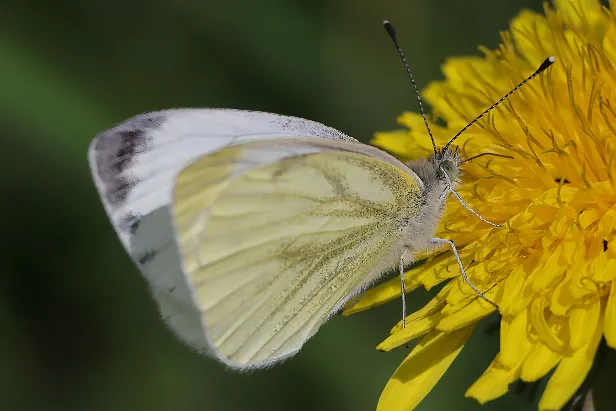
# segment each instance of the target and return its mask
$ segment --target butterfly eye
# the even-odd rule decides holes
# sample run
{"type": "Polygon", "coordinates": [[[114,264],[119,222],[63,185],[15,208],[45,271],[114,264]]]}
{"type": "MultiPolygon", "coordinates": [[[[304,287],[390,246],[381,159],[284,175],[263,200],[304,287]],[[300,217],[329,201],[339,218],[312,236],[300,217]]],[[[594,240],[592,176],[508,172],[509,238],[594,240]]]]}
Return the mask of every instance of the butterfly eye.
{"type": "Polygon", "coordinates": [[[458,175],[458,171],[457,167],[450,161],[446,160],[440,164],[440,167],[445,173],[448,177],[450,181],[454,181],[457,179],[458,175]]]}

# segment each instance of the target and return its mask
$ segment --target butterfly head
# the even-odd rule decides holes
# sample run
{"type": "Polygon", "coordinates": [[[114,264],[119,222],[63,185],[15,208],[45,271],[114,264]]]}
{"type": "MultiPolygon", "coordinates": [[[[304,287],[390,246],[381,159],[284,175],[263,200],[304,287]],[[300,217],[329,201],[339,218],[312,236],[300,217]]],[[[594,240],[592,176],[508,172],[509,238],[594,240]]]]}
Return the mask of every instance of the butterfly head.
{"type": "Polygon", "coordinates": [[[438,150],[437,153],[430,157],[431,162],[435,170],[436,178],[443,185],[451,187],[457,185],[460,175],[460,164],[462,163],[462,159],[458,153],[458,149],[456,146],[455,150],[448,148],[442,150],[438,150]]]}
{"type": "Polygon", "coordinates": [[[422,181],[426,190],[433,191],[438,196],[449,189],[455,189],[458,184],[461,173],[460,166],[462,160],[456,149],[452,149],[439,150],[427,159],[420,159],[406,163],[422,181]]]}

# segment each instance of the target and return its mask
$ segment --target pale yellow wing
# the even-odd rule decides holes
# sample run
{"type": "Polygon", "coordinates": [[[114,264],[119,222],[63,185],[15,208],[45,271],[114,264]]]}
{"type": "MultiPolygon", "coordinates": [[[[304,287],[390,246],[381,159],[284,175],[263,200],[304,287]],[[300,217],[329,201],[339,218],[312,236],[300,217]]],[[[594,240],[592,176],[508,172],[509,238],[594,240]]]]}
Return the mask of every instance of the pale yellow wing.
{"type": "Polygon", "coordinates": [[[188,283],[192,284],[195,303],[202,312],[202,323],[207,340],[217,358],[232,367],[242,368],[266,366],[293,355],[316,330],[348,300],[396,264],[403,250],[404,228],[420,207],[422,184],[412,172],[375,157],[376,149],[357,143],[293,139],[289,141],[248,143],[227,148],[202,158],[183,170],[177,178],[173,200],[173,216],[179,248],[188,283]]]}

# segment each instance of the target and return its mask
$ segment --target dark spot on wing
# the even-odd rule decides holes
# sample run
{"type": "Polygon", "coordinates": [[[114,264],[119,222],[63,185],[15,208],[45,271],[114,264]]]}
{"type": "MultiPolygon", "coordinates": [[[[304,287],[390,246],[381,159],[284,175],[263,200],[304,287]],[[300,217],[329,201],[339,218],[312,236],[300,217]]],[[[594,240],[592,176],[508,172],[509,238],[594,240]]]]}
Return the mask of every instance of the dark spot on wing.
{"type": "Polygon", "coordinates": [[[131,188],[135,185],[134,181],[131,181],[122,177],[121,173],[114,181],[115,185],[110,187],[105,195],[106,199],[113,205],[117,205],[123,202],[126,198],[131,188]]]}
{"type": "Polygon", "coordinates": [[[149,262],[155,257],[158,252],[157,250],[148,250],[144,253],[138,257],[138,262],[143,265],[147,264],[149,262]]]}
{"type": "Polygon", "coordinates": [[[136,128],[145,129],[156,129],[162,127],[166,120],[165,116],[158,113],[146,113],[141,115],[140,115],[133,118],[133,122],[136,128]]]}
{"type": "Polygon", "coordinates": [[[121,220],[119,226],[122,231],[129,232],[134,235],[139,227],[141,220],[141,216],[135,213],[129,212],[121,220]]]}
{"type": "Polygon", "coordinates": [[[566,179],[556,178],[554,181],[558,183],[563,182],[563,184],[569,184],[570,182],[565,178],[566,179]]]}
{"type": "Polygon", "coordinates": [[[98,135],[94,146],[97,175],[104,182],[106,199],[113,207],[121,204],[127,197],[131,189],[137,182],[137,176],[131,175],[130,168],[137,156],[151,147],[150,130],[160,128],[167,118],[159,113],[146,113],[124,122],[98,135]]]}
{"type": "Polygon", "coordinates": [[[116,160],[110,164],[111,169],[116,173],[121,173],[126,167],[130,165],[133,158],[140,148],[141,143],[146,139],[146,132],[142,129],[122,131],[117,133],[117,137],[120,143],[115,155],[116,160]]]}
{"type": "Polygon", "coordinates": [[[604,252],[607,251],[608,247],[608,241],[604,239],[603,241],[602,239],[603,246],[603,250],[604,252]]]}
{"type": "Polygon", "coordinates": [[[173,293],[176,289],[178,287],[174,286],[168,289],[169,293],[173,293]]]}

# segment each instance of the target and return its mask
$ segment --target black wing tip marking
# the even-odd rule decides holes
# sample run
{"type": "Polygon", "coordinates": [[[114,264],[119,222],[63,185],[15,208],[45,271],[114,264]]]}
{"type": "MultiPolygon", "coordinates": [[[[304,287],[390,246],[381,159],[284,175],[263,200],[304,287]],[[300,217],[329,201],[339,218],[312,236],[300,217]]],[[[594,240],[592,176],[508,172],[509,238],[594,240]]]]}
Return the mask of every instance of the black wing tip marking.
{"type": "Polygon", "coordinates": [[[148,250],[142,254],[138,257],[138,262],[142,265],[144,265],[151,261],[157,254],[158,252],[157,250],[151,249],[152,250],[148,250]]]}
{"type": "Polygon", "coordinates": [[[126,167],[130,165],[134,156],[138,151],[142,142],[143,142],[146,137],[146,132],[142,129],[135,129],[131,130],[118,131],[117,135],[119,139],[117,148],[112,156],[117,160],[110,164],[110,169],[117,174],[122,173],[126,167]]]}
{"type": "Polygon", "coordinates": [[[163,126],[167,118],[163,113],[145,113],[132,118],[98,135],[95,139],[92,147],[95,166],[97,175],[103,186],[105,198],[109,204],[116,206],[124,202],[131,188],[135,183],[135,177],[130,175],[127,170],[134,161],[136,155],[145,150],[151,145],[150,132],[163,126]]]}
{"type": "Polygon", "coordinates": [[[141,220],[142,216],[138,214],[132,212],[128,212],[121,220],[119,227],[122,231],[126,232],[130,232],[131,235],[135,235],[139,227],[141,220]]]}

